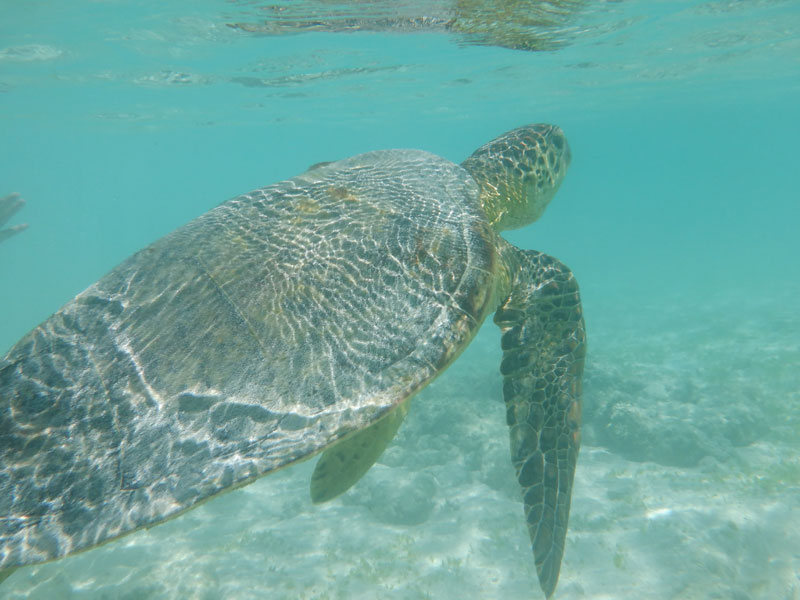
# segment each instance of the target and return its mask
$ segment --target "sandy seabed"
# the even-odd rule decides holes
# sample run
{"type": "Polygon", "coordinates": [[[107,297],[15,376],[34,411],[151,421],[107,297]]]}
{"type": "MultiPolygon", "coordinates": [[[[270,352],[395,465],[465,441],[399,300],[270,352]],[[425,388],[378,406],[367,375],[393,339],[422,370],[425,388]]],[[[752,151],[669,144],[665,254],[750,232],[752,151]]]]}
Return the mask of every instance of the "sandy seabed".
{"type": "MultiPolygon", "coordinates": [[[[787,295],[758,300],[720,295],[699,307],[681,300],[638,309],[612,304],[589,307],[590,352],[586,372],[583,443],[576,478],[566,552],[556,599],[800,599],[800,324],[787,295]]],[[[216,499],[172,521],[77,556],[14,573],[0,588],[2,598],[51,599],[281,598],[294,599],[541,599],[522,514],[522,506],[509,459],[499,367],[499,334],[489,322],[455,365],[416,398],[406,423],[378,463],[351,491],[326,505],[312,506],[307,492],[313,461],[288,469],[216,499]]]]}

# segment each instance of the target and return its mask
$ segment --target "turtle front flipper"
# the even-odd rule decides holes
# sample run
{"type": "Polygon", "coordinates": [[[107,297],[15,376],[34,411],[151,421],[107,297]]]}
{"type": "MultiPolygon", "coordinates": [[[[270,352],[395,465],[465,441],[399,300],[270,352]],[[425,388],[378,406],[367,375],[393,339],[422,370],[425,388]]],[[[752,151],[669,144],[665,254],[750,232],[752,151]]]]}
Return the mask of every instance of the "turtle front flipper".
{"type": "Polygon", "coordinates": [[[384,417],[378,421],[325,451],[316,465],[312,475],[310,489],[312,501],[316,503],[326,502],[345,492],[361,478],[381,455],[400,427],[408,411],[410,400],[406,400],[384,417]]]}
{"type": "Polygon", "coordinates": [[[501,328],[503,356],[501,367],[510,436],[512,461],[523,493],[525,513],[541,588],[549,599],[556,587],[565,542],[573,479],[580,442],[580,400],[586,341],[578,285],[570,270],[557,260],[539,252],[521,251],[507,245],[506,262],[510,278],[511,293],[497,310],[494,321],[501,328]]]}

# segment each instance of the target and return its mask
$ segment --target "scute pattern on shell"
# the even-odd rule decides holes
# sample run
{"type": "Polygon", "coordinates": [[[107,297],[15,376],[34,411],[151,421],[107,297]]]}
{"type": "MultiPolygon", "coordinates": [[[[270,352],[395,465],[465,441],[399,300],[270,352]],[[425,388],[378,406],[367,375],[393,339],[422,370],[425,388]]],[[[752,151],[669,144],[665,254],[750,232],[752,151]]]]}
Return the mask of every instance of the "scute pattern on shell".
{"type": "Polygon", "coordinates": [[[434,378],[469,341],[490,308],[498,261],[495,235],[480,210],[477,185],[463,168],[421,150],[371,152],[315,168],[298,177],[234,198],[132,256],[21,340],[0,363],[0,569],[51,560],[173,516],[214,495],[317,452],[348,433],[367,426],[434,378]]]}

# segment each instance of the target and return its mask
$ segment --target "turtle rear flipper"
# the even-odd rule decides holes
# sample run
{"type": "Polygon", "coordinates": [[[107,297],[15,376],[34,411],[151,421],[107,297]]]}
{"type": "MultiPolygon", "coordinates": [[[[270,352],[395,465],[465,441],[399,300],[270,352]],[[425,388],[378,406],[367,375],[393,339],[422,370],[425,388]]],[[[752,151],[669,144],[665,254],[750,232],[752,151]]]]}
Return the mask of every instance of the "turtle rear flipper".
{"type": "Polygon", "coordinates": [[[408,412],[410,400],[406,400],[380,420],[325,451],[315,467],[311,480],[310,491],[312,500],[315,504],[328,501],[345,492],[361,478],[381,455],[398,430],[408,412]]]}
{"type": "Polygon", "coordinates": [[[580,411],[581,380],[585,353],[585,334],[578,285],[570,270],[554,258],[538,252],[518,250],[508,245],[507,263],[511,278],[511,293],[497,310],[493,321],[501,328],[503,356],[501,367],[510,436],[512,461],[523,493],[525,513],[540,584],[548,599],[556,588],[565,542],[573,479],[580,442],[580,411]]]}

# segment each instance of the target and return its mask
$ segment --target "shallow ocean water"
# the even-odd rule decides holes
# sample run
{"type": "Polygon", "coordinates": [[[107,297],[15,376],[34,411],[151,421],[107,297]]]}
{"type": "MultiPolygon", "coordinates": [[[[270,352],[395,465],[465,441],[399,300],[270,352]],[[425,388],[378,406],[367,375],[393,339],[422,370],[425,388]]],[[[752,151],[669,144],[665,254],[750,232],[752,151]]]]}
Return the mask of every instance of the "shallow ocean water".
{"type": "MultiPolygon", "coordinates": [[[[572,146],[573,164],[561,190],[540,222],[506,236],[517,245],[554,254],[572,268],[581,284],[589,338],[584,401],[584,430],[564,560],[555,598],[800,598],[800,197],[796,146],[800,133],[800,9],[793,1],[588,2],[561,26],[558,48],[541,53],[470,42],[454,32],[316,32],[269,36],[230,27],[226,23],[262,22],[267,11],[259,2],[83,2],[40,1],[0,4],[0,194],[18,190],[29,202],[12,223],[28,222],[31,228],[0,245],[0,351],[7,347],[131,253],[231,196],[300,173],[312,164],[378,148],[414,146],[460,161],[487,139],[525,122],[548,121],[562,125],[572,146]]],[[[313,461],[290,468],[212,501],[170,522],[67,559],[18,571],[0,586],[0,598],[541,598],[510,460],[501,391],[499,333],[489,321],[464,355],[418,397],[396,440],[361,482],[339,499],[315,508],[307,495],[313,461]]]]}

